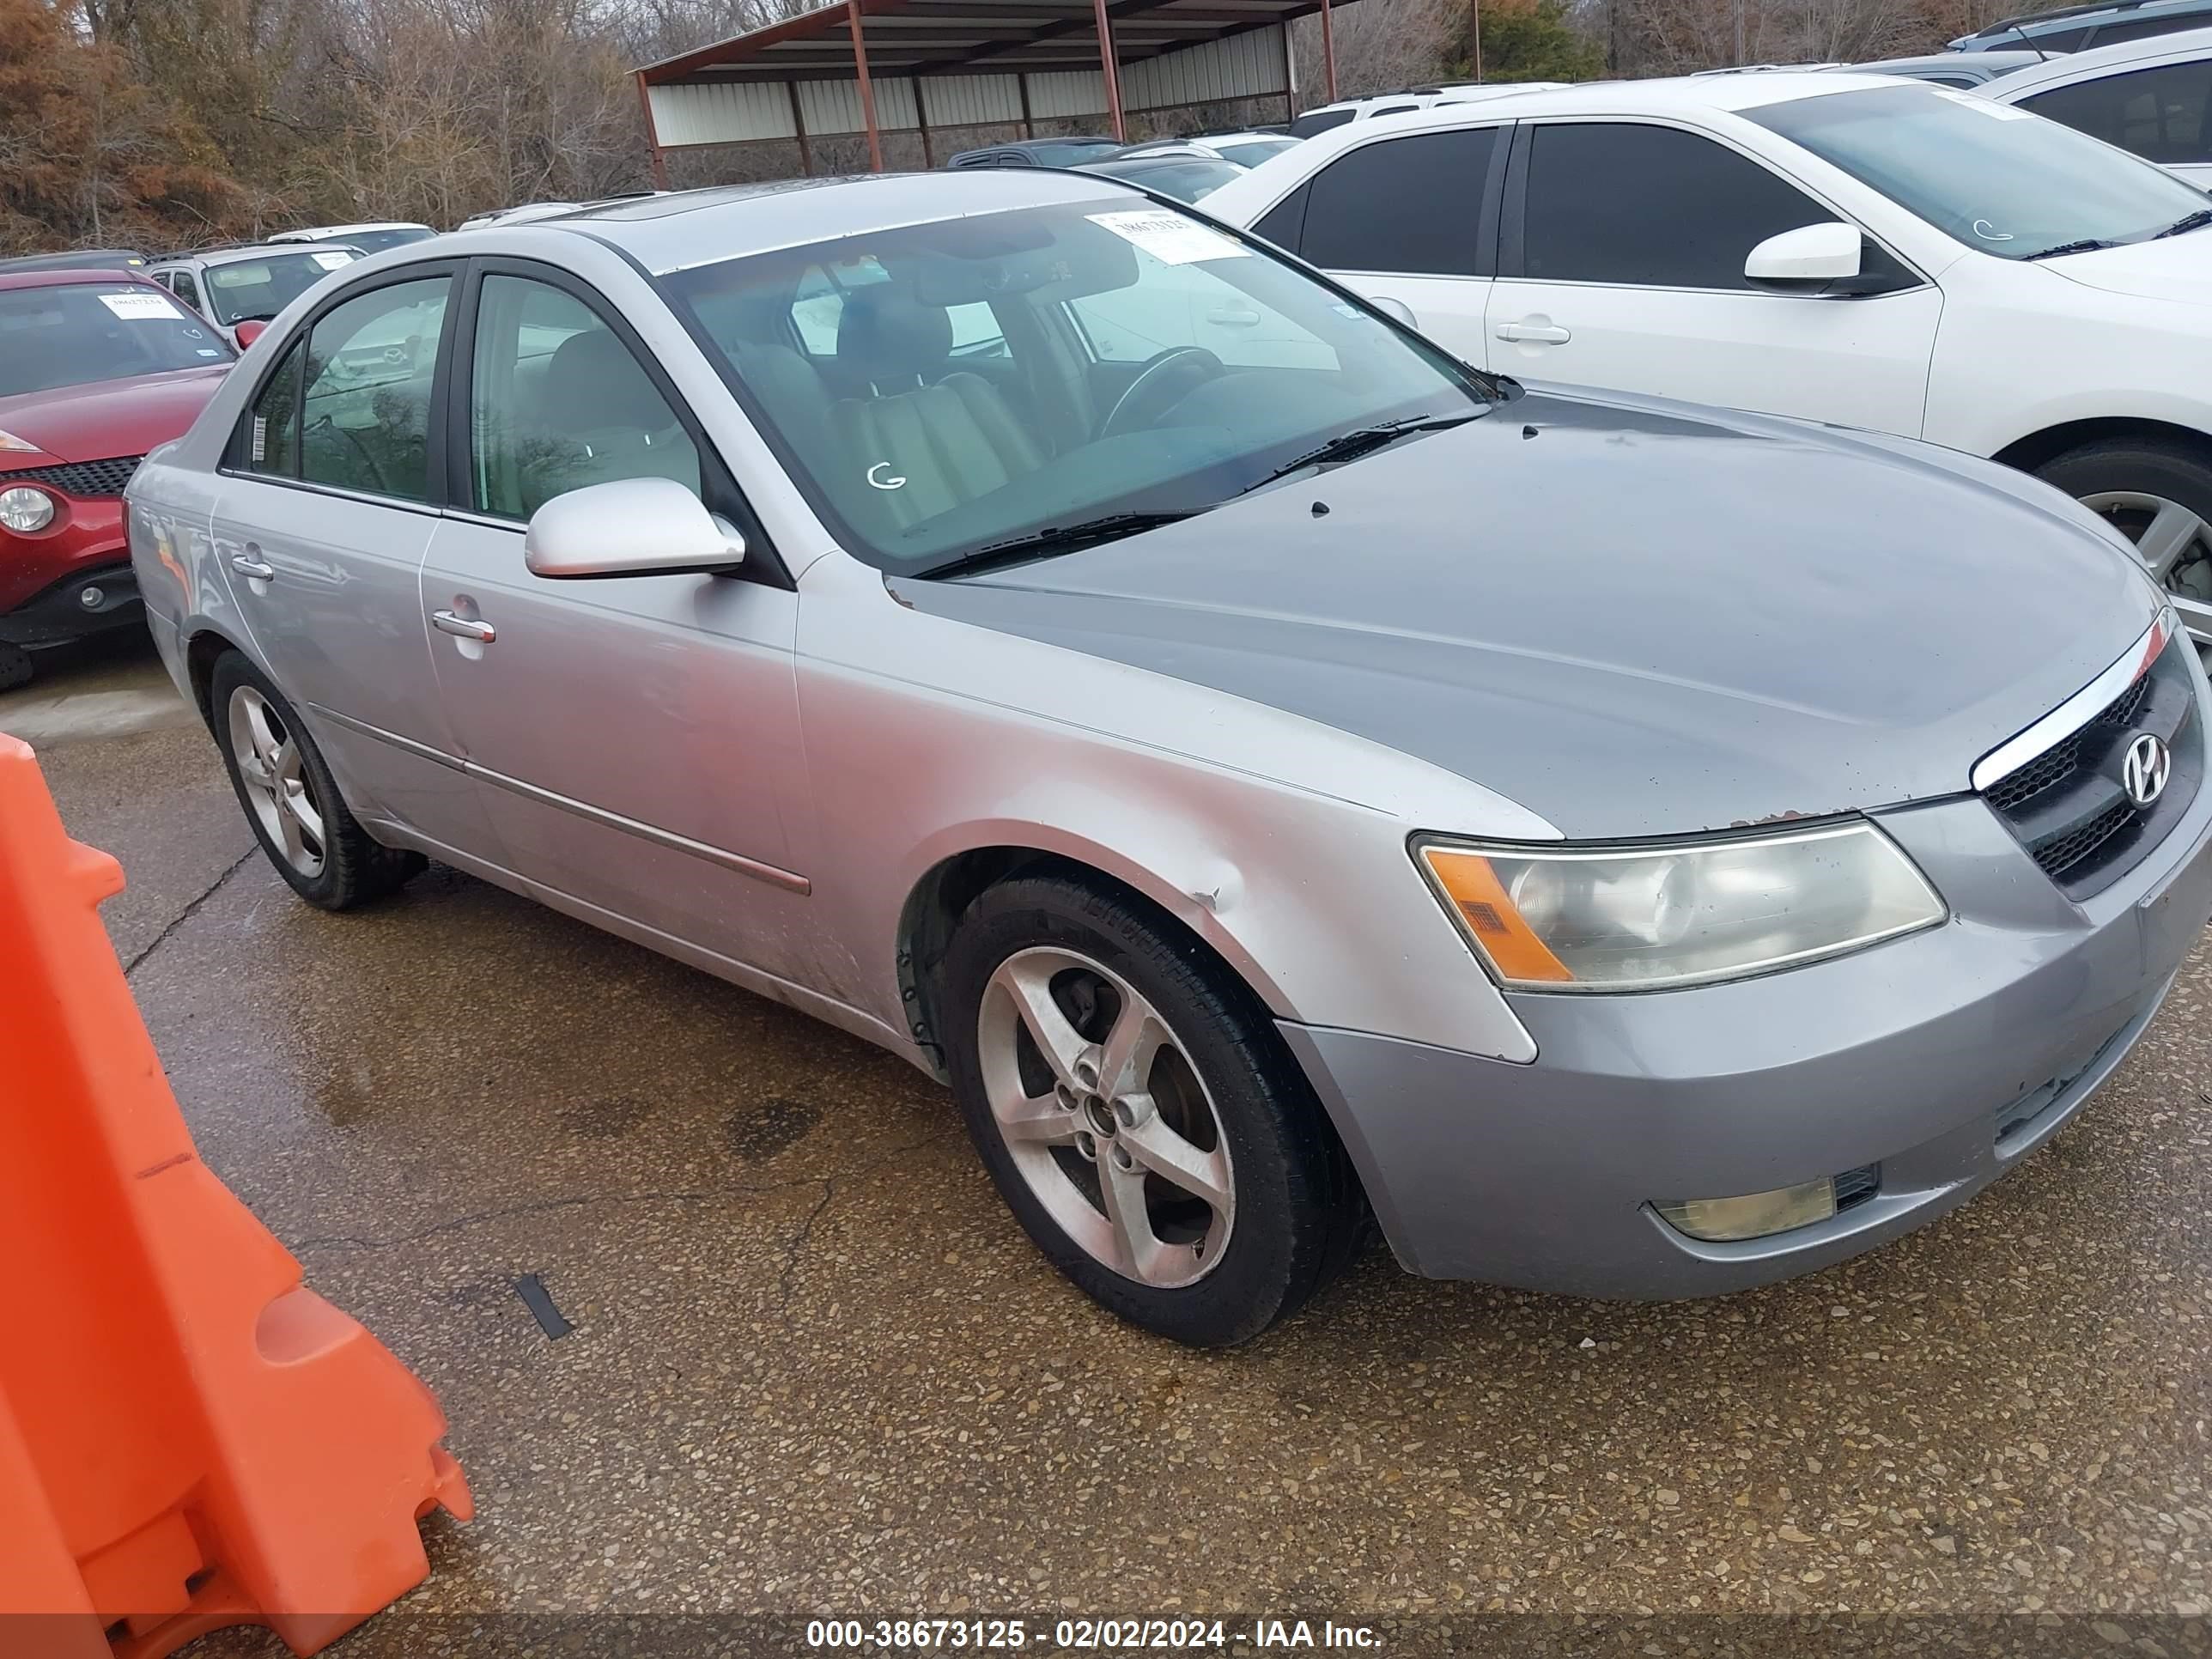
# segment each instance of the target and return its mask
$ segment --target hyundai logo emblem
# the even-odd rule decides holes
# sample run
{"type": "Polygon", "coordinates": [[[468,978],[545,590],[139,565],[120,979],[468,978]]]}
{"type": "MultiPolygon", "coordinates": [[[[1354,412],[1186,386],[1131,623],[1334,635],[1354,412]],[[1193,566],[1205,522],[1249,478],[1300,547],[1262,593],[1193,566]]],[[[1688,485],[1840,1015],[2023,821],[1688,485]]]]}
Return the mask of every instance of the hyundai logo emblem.
{"type": "Polygon", "coordinates": [[[2137,736],[2126,750],[2122,772],[2123,787],[2130,801],[2137,808],[2147,808],[2158,800],[2167,784],[2171,769],[2171,754],[2166,744],[2155,735],[2147,733],[2137,736]]]}

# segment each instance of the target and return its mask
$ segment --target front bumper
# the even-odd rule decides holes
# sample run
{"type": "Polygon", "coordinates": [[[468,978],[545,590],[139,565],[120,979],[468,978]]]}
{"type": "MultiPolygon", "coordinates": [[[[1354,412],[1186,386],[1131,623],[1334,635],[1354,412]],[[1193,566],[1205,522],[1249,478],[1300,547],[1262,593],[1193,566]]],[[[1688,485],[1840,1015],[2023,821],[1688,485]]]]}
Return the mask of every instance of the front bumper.
{"type": "Polygon", "coordinates": [[[2123,880],[2078,906],[2067,902],[1977,797],[1882,814],[1881,820],[1953,904],[1949,923],[1834,961],[1730,984],[1637,996],[1512,995],[1509,1000],[1540,1048],[1535,1061],[1522,1066],[1370,1034],[1280,1023],[1284,1035],[1332,1114],[1396,1255],[1415,1273],[1601,1297],[1666,1298],[1729,1291],[1821,1267],[1928,1223],[1984,1188],[2067,1121],[2127,1054],[2212,914],[2212,789],[2204,790],[2160,846],[2123,880]],[[1735,1196],[1817,1179],[1878,1164],[1875,1195],[1821,1223],[1744,1243],[1702,1243],[1673,1229],[1650,1207],[1652,1200],[1735,1196]]]}
{"type": "MultiPolygon", "coordinates": [[[[55,645],[136,623],[143,613],[137,577],[131,566],[125,532],[124,502],[115,497],[79,497],[51,489],[60,507],[56,518],[46,529],[27,535],[0,529],[0,642],[31,648],[55,645]],[[100,599],[90,606],[81,602],[85,589],[100,588],[100,599]]],[[[0,487],[5,487],[9,475],[0,471],[0,487]]]]}
{"type": "Polygon", "coordinates": [[[137,623],[144,613],[136,572],[128,562],[87,566],[56,581],[14,610],[0,616],[0,642],[38,650],[137,623]]]}

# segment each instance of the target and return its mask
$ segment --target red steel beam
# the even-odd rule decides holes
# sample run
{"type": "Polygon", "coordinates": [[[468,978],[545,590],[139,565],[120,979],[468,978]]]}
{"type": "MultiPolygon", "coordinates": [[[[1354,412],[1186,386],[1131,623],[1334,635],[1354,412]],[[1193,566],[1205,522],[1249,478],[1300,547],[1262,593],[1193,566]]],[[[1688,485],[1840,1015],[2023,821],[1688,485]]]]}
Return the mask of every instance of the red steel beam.
{"type": "Polygon", "coordinates": [[[1106,0],[1094,0],[1094,9],[1099,43],[1100,58],[1113,134],[1117,143],[1127,143],[1111,23],[1106,0]]]}
{"type": "Polygon", "coordinates": [[[883,151],[863,32],[860,0],[848,0],[848,15],[864,123],[867,137],[872,171],[879,173],[884,171],[883,151]]]}

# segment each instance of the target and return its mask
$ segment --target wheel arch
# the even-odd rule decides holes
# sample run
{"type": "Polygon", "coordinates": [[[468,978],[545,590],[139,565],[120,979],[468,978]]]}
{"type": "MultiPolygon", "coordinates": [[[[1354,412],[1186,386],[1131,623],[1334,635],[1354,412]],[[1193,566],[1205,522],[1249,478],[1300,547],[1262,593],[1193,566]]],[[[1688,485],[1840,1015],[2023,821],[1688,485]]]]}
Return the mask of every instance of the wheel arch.
{"type": "Polygon", "coordinates": [[[2197,451],[2212,465],[2212,435],[2184,424],[2148,417],[2129,416],[2090,417],[2059,422],[2021,437],[1997,451],[1992,459],[2030,473],[2065,453],[2089,443],[2120,438],[2145,438],[2178,443],[2197,451]]]}
{"type": "Polygon", "coordinates": [[[216,629],[203,629],[194,633],[186,643],[184,661],[194,704],[211,732],[214,728],[211,683],[216,663],[226,652],[234,651],[250,656],[242,647],[216,629]]]}

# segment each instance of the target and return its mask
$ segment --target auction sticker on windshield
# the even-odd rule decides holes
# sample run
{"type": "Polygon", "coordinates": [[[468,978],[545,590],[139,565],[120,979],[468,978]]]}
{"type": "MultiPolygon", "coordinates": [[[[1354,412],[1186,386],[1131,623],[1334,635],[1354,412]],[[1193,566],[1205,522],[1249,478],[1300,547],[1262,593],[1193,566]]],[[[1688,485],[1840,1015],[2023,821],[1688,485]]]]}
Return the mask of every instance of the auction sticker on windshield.
{"type": "Polygon", "coordinates": [[[100,294],[100,299],[113,314],[121,319],[134,320],[180,320],[182,314],[166,297],[152,293],[100,294]]]}
{"type": "Polygon", "coordinates": [[[1167,264],[1180,264],[1232,257],[1247,257],[1250,251],[1236,240],[1205,225],[1169,211],[1141,209],[1086,216],[1090,220],[1167,264]]]}

